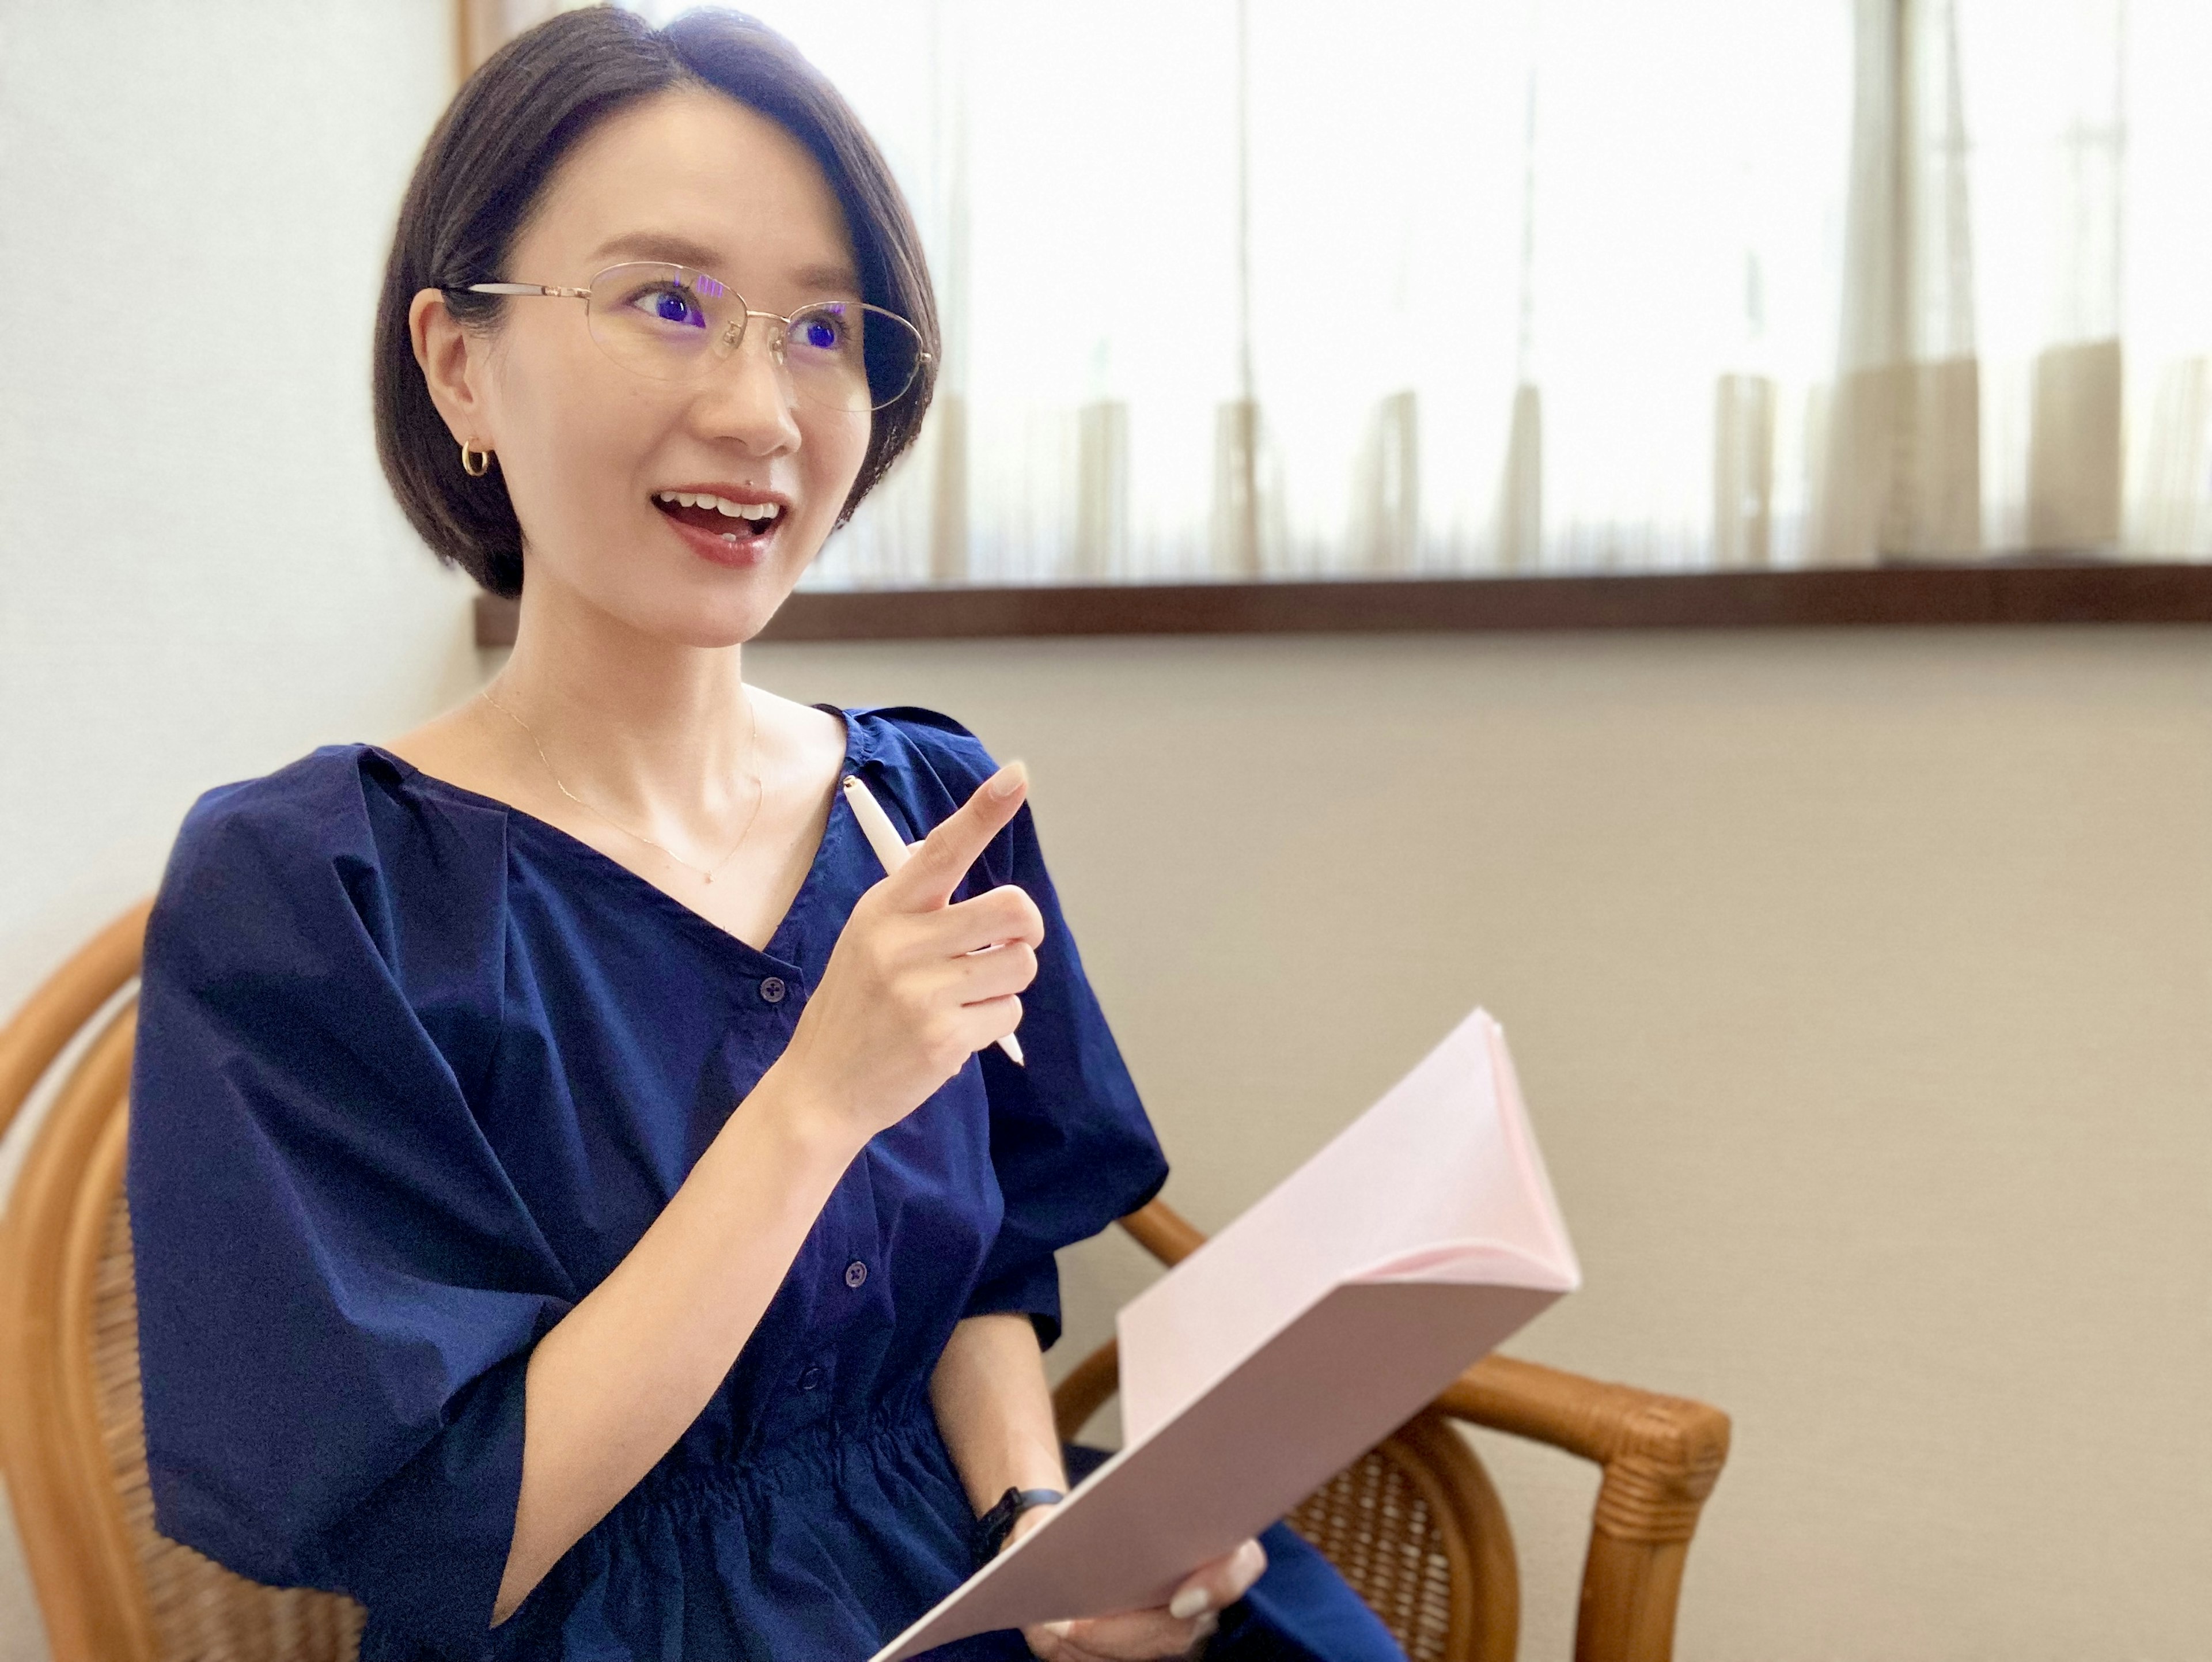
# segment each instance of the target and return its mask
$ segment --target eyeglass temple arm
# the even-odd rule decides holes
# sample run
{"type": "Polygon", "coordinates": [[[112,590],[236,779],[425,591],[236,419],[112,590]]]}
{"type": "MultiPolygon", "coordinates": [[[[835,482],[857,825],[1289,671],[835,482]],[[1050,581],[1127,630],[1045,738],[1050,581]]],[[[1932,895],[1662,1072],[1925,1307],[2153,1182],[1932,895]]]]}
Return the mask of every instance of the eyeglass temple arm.
{"type": "Polygon", "coordinates": [[[479,283],[464,286],[465,292],[497,295],[540,295],[589,299],[589,289],[511,283],[479,283]]]}

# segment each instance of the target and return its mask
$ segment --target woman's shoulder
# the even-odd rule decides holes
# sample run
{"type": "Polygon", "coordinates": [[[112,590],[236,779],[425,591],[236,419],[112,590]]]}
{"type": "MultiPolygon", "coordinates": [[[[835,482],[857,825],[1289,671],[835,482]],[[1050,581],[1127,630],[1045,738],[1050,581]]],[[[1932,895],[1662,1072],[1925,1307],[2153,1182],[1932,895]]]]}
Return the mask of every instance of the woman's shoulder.
{"type": "Polygon", "coordinates": [[[228,934],[249,921],[266,930],[280,919],[310,928],[324,913],[351,912],[388,945],[394,931],[410,923],[432,927],[497,907],[505,862],[505,815],[497,804],[445,789],[405,762],[369,744],[325,746],[271,773],[216,787],[202,794],[184,818],[157,896],[153,928],[161,934],[190,919],[195,933],[228,934]]]}
{"type": "Polygon", "coordinates": [[[216,786],[203,793],[185,814],[176,844],[179,853],[193,858],[244,856],[283,868],[367,856],[380,867],[387,855],[404,854],[409,840],[420,841],[437,822],[497,821],[496,804],[477,803],[463,792],[438,793],[434,782],[412,765],[370,744],[326,745],[269,774],[216,786]]]}
{"type": "Polygon", "coordinates": [[[326,746],[271,773],[215,786],[201,794],[185,813],[174,843],[163,886],[164,898],[172,898],[179,886],[201,885],[230,873],[293,872],[358,848],[364,823],[361,773],[368,746],[326,746]]]}
{"type": "Polygon", "coordinates": [[[363,769],[378,752],[366,744],[324,746],[270,773],[216,785],[203,792],[185,816],[185,834],[202,837],[283,824],[327,823],[334,809],[342,809],[356,788],[363,769]]]}
{"type": "Polygon", "coordinates": [[[889,774],[924,770],[962,800],[999,765],[980,739],[967,727],[946,714],[915,705],[883,705],[853,708],[845,712],[854,728],[853,758],[856,765],[872,762],[889,774]]]}

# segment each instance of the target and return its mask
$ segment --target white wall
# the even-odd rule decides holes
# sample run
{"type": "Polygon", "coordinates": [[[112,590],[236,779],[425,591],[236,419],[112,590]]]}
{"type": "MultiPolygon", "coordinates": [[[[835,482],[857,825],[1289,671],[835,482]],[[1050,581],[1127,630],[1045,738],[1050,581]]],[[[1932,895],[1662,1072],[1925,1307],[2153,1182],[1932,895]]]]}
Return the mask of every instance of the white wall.
{"type": "MultiPolygon", "coordinates": [[[[0,0],[0,262],[9,300],[0,324],[0,1011],[7,1010],[96,925],[151,888],[182,810],[207,785],[267,770],[319,742],[401,730],[459,694],[476,673],[465,594],[421,550],[390,500],[374,459],[367,397],[368,333],[392,219],[413,158],[452,88],[450,0],[0,0]]],[[[0,1517],[0,1662],[37,1662],[46,1651],[6,1519],[0,1517]]]]}
{"type": "MultiPolygon", "coordinates": [[[[2203,630],[1067,643],[760,649],[761,679],[800,697],[935,703],[1035,764],[1046,837],[1095,975],[1178,1166],[1170,1198],[1218,1227],[1366,1102],[1478,998],[1507,1020],[1589,1284],[1519,1342],[1523,1355],[1711,1399],[1737,1416],[1737,1448],[1692,1557],[1681,1653],[1691,1659],[2178,1659],[2202,1656],[2211,1625],[2212,1117],[2212,664],[2203,630]]],[[[444,0],[321,4],[0,0],[0,243],[18,294],[0,364],[0,1008],[154,878],[176,817],[200,788],[275,765],[319,740],[391,734],[465,690],[477,673],[461,593],[432,569],[382,493],[367,431],[365,338],[390,211],[446,88],[451,35],[444,0]]],[[[1562,1658],[1585,1481],[1563,1458],[1500,1452],[1531,1578],[1526,1657],[1562,1658]]],[[[1079,1343],[1141,1267],[1109,1242],[1070,1266],[1079,1343]]],[[[0,1662],[45,1653],[21,1574],[0,1540],[0,1662]]]]}
{"type": "Polygon", "coordinates": [[[0,259],[12,298],[0,336],[0,1008],[9,1008],[55,958],[152,882],[178,817],[203,787],[273,766],[316,743],[417,721],[474,673],[465,597],[407,531],[375,466],[367,398],[368,335],[393,213],[415,155],[450,89],[453,31],[447,0],[355,0],[355,3],[0,0],[0,259]]]}

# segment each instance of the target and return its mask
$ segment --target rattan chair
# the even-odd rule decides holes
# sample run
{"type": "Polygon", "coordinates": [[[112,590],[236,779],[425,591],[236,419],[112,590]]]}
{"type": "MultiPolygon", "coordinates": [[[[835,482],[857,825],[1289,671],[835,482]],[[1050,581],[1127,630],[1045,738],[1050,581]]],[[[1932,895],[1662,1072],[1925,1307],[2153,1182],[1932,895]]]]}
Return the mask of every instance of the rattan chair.
{"type": "MultiPolygon", "coordinates": [[[[356,1655],[362,1616],[352,1602],[325,1592],[266,1588],[238,1577],[153,1531],[140,1406],[135,1299],[123,1180],[128,1080],[146,908],[137,907],[107,928],[41,988],[0,1035],[0,1133],[34,1096],[49,1103],[0,1226],[0,1456],[55,1662],[337,1662],[356,1655]]],[[[1511,1662],[1519,1604],[1511,1537],[1497,1495],[1452,1419],[1494,1427],[1553,1444],[1603,1464],[1577,1627],[1577,1662],[1662,1662],[1669,1653],[1680,1570],[1699,1509],[1726,1456],[1727,1417],[1704,1406],[1495,1357],[1471,1370],[1431,1407],[1301,1506],[1291,1520],[1340,1567],[1419,1662],[1511,1662]]],[[[1062,1434],[1072,1435],[1114,1394],[1116,1367],[1110,1344],[1080,1364],[1054,1394],[1062,1434]]],[[[1163,1262],[1174,1263],[1201,1242],[1198,1232],[1156,1202],[1123,1225],[1163,1262]]]]}

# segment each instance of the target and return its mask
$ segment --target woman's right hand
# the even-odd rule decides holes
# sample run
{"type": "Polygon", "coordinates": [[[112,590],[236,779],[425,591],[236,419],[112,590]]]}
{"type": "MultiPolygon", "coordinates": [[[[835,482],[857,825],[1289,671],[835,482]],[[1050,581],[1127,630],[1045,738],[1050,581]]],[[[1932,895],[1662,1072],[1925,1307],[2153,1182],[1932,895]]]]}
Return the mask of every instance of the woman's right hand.
{"type": "Polygon", "coordinates": [[[860,1142],[898,1122],[955,1075],[970,1055],[1014,1032],[1021,1018],[1019,994],[1033,979],[1043,934],[1042,915],[1024,890],[1007,884],[954,905],[950,896],[1025,799],[1028,780],[1022,764],[1014,761],[982,782],[965,804],[932,831],[904,865],[874,885],[855,904],[784,1055],[774,1066],[786,1089],[860,1142]]]}

